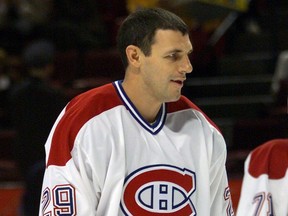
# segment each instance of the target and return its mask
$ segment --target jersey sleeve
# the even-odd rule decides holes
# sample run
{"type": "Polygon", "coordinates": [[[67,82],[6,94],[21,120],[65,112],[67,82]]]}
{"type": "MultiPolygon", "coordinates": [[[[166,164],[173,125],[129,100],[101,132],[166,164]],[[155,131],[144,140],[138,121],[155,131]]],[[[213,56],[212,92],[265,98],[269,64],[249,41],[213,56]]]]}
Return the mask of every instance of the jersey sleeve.
{"type": "MultiPolygon", "coordinates": [[[[119,98],[112,84],[108,84],[104,86],[90,90],[76,97],[69,102],[58,117],[52,129],[45,145],[46,159],[46,169],[44,174],[39,215],[101,215],[106,215],[99,212],[99,207],[100,203],[104,202],[102,193],[108,188],[107,184],[114,186],[112,182],[106,182],[106,177],[113,180],[118,178],[107,177],[106,169],[108,165],[111,148],[107,148],[112,145],[111,139],[107,140],[110,136],[109,128],[106,128],[111,124],[102,122],[107,119],[105,113],[122,103],[119,98]],[[103,100],[103,98],[108,98],[111,100],[103,100]],[[99,120],[101,115],[103,121],[99,120]]],[[[115,201],[112,197],[110,201],[115,201]]],[[[118,153],[114,155],[119,157],[118,153]]]]}
{"type": "MultiPolygon", "coordinates": [[[[209,169],[209,176],[210,192],[209,190],[210,198],[210,202],[208,208],[210,208],[210,215],[225,215],[230,216],[235,215],[232,204],[232,202],[226,169],[226,162],[227,154],[226,143],[222,134],[220,130],[216,124],[196,105],[186,98],[183,95],[180,101],[180,105],[182,109],[192,109],[197,113],[197,117],[201,120],[202,125],[205,136],[205,142],[207,145],[207,152],[209,164],[206,168],[209,169]]],[[[174,106],[169,109],[173,111],[174,106]]]]}
{"type": "Polygon", "coordinates": [[[221,132],[215,123],[200,109],[194,104],[186,98],[183,98],[189,106],[191,108],[196,111],[198,117],[201,121],[205,138],[205,142],[207,146],[207,157],[209,165],[208,164],[209,174],[210,202],[208,208],[210,208],[210,215],[223,215],[230,216],[235,215],[233,208],[226,168],[226,162],[227,154],[226,143],[223,136],[221,132]]]}
{"type": "Polygon", "coordinates": [[[43,185],[42,189],[41,206],[39,215],[95,215],[96,207],[98,202],[97,196],[98,192],[95,192],[96,196],[92,194],[93,190],[89,181],[81,176],[81,171],[77,170],[75,166],[72,161],[69,161],[65,167],[49,166],[46,170],[44,177],[43,185]],[[75,187],[77,184],[77,188],[75,187]]]}
{"type": "Polygon", "coordinates": [[[210,170],[210,213],[214,215],[225,215],[230,216],[235,215],[234,213],[230,191],[225,164],[226,164],[226,154],[227,156],[226,145],[224,139],[218,130],[214,129],[213,136],[213,146],[210,170]]]}
{"type": "Polygon", "coordinates": [[[47,165],[44,177],[42,189],[41,206],[39,215],[83,215],[87,216],[104,215],[117,215],[118,211],[124,178],[125,166],[125,150],[123,145],[119,145],[118,140],[112,132],[116,128],[106,122],[107,116],[103,115],[94,117],[85,123],[80,129],[74,139],[72,149],[60,148],[65,137],[65,133],[61,132],[61,139],[55,138],[56,131],[63,127],[58,126],[53,128],[46,145],[46,151],[48,156],[46,160],[47,165]],[[51,148],[51,142],[60,146],[56,147],[51,148]],[[69,154],[64,152],[59,154],[58,151],[69,151],[69,154]],[[61,156],[61,161],[56,158],[61,156]],[[51,154],[58,155],[52,157],[51,154]],[[111,205],[111,209],[106,207],[111,205]]]}
{"type": "MultiPolygon", "coordinates": [[[[47,165],[44,175],[42,187],[41,201],[39,211],[39,215],[96,215],[96,208],[98,204],[100,190],[99,190],[94,186],[97,185],[96,178],[93,179],[89,161],[86,153],[79,148],[75,147],[71,153],[73,157],[67,159],[66,164],[48,164],[48,160],[50,153],[52,140],[57,123],[55,125],[52,129],[45,146],[47,155],[46,161],[47,165]]],[[[81,143],[81,140],[77,141],[81,143]]]]}

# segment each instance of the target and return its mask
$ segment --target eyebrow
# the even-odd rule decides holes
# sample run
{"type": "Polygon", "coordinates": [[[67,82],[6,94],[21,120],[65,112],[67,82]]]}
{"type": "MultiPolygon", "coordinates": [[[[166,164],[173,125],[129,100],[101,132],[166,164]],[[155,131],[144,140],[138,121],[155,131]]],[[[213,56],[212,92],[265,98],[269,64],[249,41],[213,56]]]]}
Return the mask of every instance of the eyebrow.
{"type": "MultiPolygon", "coordinates": [[[[173,49],[171,50],[170,50],[164,53],[167,54],[165,55],[172,53],[181,53],[185,51],[178,49],[173,49]]],[[[191,54],[193,51],[193,49],[189,50],[187,54],[191,54]]]]}

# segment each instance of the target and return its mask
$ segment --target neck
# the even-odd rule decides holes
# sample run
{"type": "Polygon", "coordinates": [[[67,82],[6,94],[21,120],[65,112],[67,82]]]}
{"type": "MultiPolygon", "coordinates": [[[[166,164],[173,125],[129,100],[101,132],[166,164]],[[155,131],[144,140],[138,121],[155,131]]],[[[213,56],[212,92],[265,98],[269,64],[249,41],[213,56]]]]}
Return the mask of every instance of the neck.
{"type": "Polygon", "coordinates": [[[157,115],[161,107],[162,103],[157,102],[148,96],[147,92],[143,91],[136,82],[131,82],[124,80],[122,84],[122,86],[125,91],[125,92],[136,108],[141,115],[147,122],[152,123],[156,121],[157,115]]]}

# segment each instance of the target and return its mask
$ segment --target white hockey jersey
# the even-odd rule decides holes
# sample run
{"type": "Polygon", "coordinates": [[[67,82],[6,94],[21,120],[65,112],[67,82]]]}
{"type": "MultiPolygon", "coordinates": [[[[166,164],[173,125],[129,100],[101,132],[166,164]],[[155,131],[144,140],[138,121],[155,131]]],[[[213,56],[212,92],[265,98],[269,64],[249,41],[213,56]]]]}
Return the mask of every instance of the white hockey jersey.
{"type": "Polygon", "coordinates": [[[276,140],[271,140],[258,147],[249,154],[245,162],[244,176],[239,203],[237,210],[237,216],[288,216],[288,139],[274,139],[276,140]]]}
{"type": "Polygon", "coordinates": [[[225,142],[221,134],[215,126],[193,103],[183,96],[176,102],[163,104],[156,122],[151,125],[143,119],[125,93],[121,85],[121,81],[118,81],[93,89],[74,98],[61,113],[52,129],[45,146],[46,154],[46,169],[43,182],[41,203],[39,215],[81,215],[85,216],[150,215],[187,215],[214,216],[234,215],[232,207],[225,166],[226,156],[226,147],[225,142]]]}

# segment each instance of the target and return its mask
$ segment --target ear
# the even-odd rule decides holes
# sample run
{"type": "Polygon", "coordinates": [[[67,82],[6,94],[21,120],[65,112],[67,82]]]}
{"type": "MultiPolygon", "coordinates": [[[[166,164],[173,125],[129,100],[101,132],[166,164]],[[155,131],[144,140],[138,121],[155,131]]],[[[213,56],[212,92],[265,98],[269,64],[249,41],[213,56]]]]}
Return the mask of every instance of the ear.
{"type": "Polygon", "coordinates": [[[127,59],[129,64],[134,66],[135,67],[139,67],[140,65],[140,61],[141,51],[138,46],[133,45],[129,45],[128,47],[127,45],[126,52],[127,59]]]}

